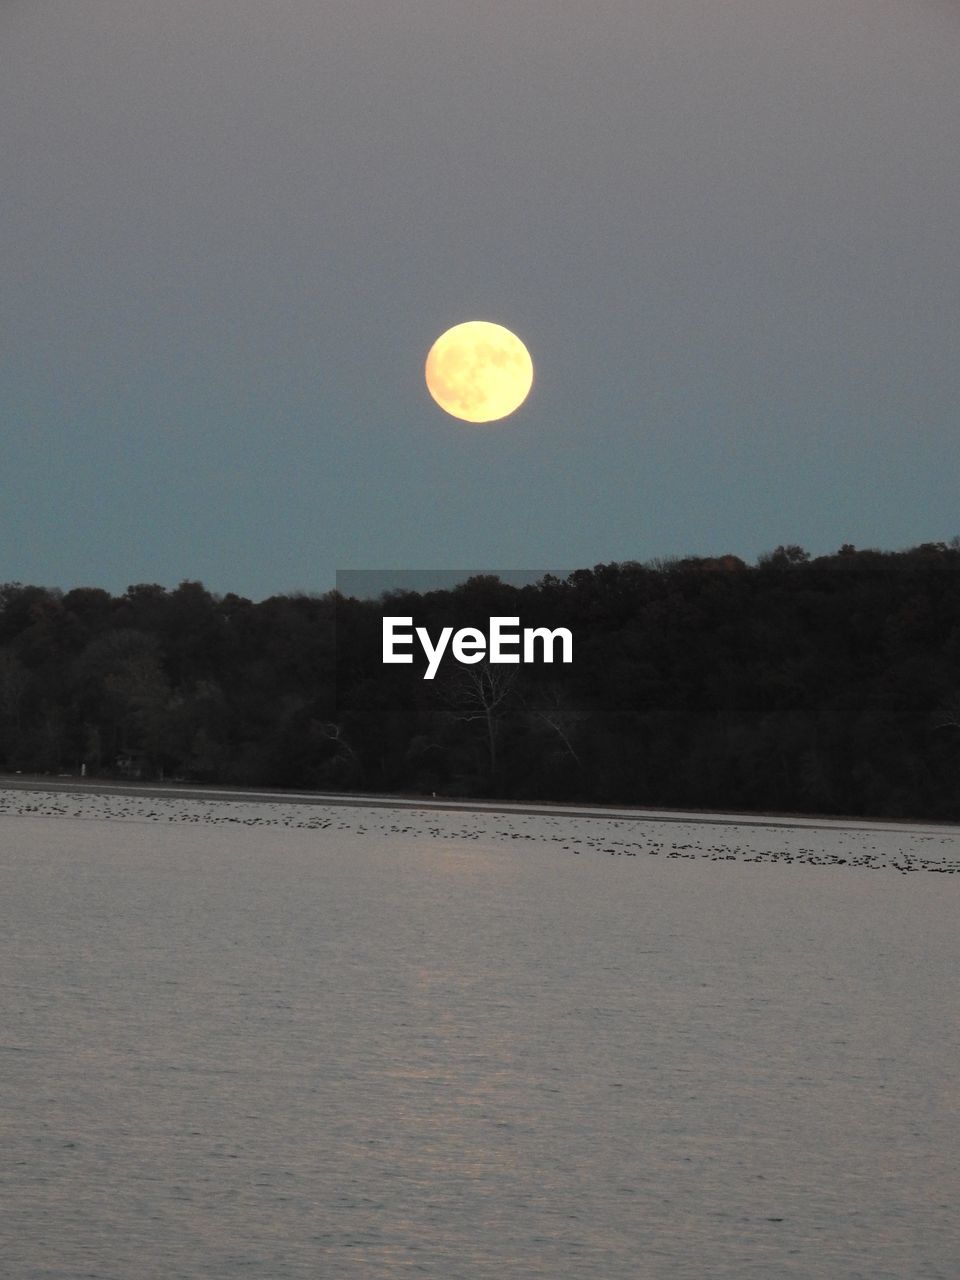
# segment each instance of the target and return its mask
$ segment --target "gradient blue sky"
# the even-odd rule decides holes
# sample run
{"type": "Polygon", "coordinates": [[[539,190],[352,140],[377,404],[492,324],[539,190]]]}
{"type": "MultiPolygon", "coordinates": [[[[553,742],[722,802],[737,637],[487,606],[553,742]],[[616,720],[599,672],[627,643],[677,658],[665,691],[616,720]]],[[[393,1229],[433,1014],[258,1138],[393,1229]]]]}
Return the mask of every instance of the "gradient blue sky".
{"type": "Polygon", "coordinates": [[[200,578],[213,590],[251,595],[331,589],[336,568],[591,565],[599,561],[734,552],[748,560],[784,541],[827,552],[843,543],[894,548],[960,534],[960,9],[942,0],[155,0],[5,0],[0,9],[0,578],[67,587],[200,578]],[[537,369],[532,397],[514,418],[479,428],[456,423],[435,406],[422,383],[425,353],[442,329],[471,317],[505,323],[528,343],[537,369]]]}

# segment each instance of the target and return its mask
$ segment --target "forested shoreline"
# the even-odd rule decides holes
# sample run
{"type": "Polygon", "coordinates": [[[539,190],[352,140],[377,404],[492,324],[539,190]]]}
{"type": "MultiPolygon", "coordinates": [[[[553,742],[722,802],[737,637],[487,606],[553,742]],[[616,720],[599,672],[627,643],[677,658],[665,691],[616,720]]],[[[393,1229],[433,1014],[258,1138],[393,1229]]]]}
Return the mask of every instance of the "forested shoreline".
{"type": "Polygon", "coordinates": [[[447,591],[394,593],[384,601],[357,600],[337,594],[274,596],[261,602],[208,592],[200,582],[132,586],[120,596],[87,586],[67,591],[13,583],[0,587],[0,770],[323,789],[950,820],[960,820],[960,538],[897,552],[841,550],[815,559],[796,546],[778,548],[750,567],[735,556],[600,565],[518,588],[484,576],[447,591]],[[523,626],[568,627],[576,643],[572,666],[461,666],[449,660],[435,681],[422,680],[422,667],[384,667],[380,657],[383,613],[409,615],[433,632],[445,625],[485,627],[490,615],[518,616],[523,626]]]}

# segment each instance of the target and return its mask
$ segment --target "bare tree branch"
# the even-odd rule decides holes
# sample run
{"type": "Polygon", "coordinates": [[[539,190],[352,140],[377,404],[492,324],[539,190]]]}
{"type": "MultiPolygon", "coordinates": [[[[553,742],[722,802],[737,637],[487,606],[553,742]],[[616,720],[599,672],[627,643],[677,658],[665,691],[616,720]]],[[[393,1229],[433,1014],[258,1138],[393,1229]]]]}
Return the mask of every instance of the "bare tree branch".
{"type": "Polygon", "coordinates": [[[501,723],[509,708],[518,674],[514,667],[484,662],[470,666],[463,666],[450,680],[442,693],[448,714],[454,719],[463,722],[481,722],[485,725],[491,777],[496,773],[497,751],[501,723]]]}
{"type": "Polygon", "coordinates": [[[577,764],[582,763],[573,745],[573,738],[579,725],[585,717],[570,701],[568,696],[562,686],[554,684],[544,684],[538,689],[535,698],[527,703],[527,713],[532,722],[556,734],[566,751],[577,764]]]}

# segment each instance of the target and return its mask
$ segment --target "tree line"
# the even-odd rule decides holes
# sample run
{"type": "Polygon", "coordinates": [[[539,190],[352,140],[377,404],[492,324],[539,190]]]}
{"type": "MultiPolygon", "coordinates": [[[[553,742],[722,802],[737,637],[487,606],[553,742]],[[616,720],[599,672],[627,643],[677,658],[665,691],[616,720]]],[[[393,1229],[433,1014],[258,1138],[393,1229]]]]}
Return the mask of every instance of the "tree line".
{"type": "Polygon", "coordinates": [[[960,538],[893,553],[853,548],[814,558],[797,546],[779,547],[750,566],[734,555],[600,565],[519,588],[482,575],[448,591],[395,592],[375,602],[329,593],[280,595],[258,602],[184,581],[176,589],[140,584],[117,596],[90,586],[66,591],[14,583],[0,587],[0,769],[320,790],[345,790],[950,820],[960,818],[960,538]],[[519,616],[524,627],[567,627],[575,638],[571,666],[445,665],[429,683],[420,667],[382,665],[382,614],[406,615],[435,634],[443,626],[485,628],[490,616],[519,616]]]}

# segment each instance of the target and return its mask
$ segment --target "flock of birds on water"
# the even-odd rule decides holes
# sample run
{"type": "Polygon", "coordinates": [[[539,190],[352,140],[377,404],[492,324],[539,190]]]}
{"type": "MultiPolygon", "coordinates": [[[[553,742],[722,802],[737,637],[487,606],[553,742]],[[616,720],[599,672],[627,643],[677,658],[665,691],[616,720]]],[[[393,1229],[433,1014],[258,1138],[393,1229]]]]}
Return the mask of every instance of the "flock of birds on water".
{"type": "Polygon", "coordinates": [[[875,827],[824,827],[789,825],[771,819],[768,827],[753,817],[739,826],[735,819],[665,820],[658,816],[632,818],[529,814],[513,811],[419,809],[407,804],[398,807],[286,802],[259,802],[138,795],[0,789],[0,817],[13,815],[213,826],[224,828],[286,828],[342,835],[394,837],[453,843],[484,842],[552,845],[572,856],[620,858],[657,857],[662,859],[798,865],[866,870],[892,870],[904,875],[919,871],[951,875],[960,873],[960,833],[875,827]]]}

